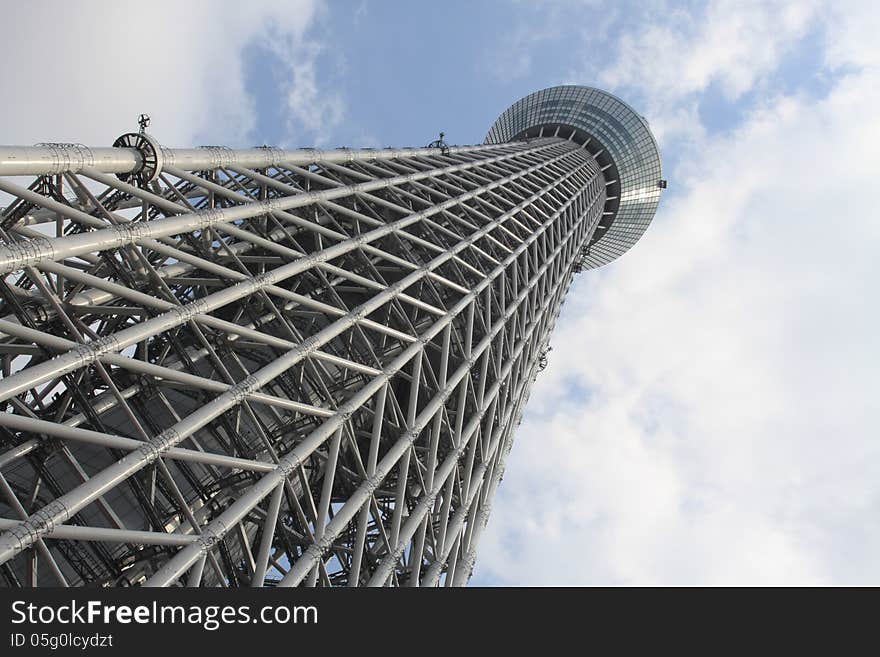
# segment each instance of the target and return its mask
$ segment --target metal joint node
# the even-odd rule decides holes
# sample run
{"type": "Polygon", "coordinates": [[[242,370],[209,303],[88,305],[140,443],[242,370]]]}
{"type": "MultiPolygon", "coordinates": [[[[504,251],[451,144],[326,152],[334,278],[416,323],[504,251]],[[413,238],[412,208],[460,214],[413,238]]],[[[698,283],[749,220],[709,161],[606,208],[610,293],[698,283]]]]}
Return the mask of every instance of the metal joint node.
{"type": "Polygon", "coordinates": [[[284,478],[286,479],[298,469],[302,463],[300,459],[293,455],[291,455],[277,462],[277,468],[284,478]]]}
{"type": "Polygon", "coordinates": [[[255,287],[254,286],[255,291],[260,289],[265,286],[272,283],[273,279],[271,271],[267,272],[264,272],[252,277],[251,279],[255,287]]]}
{"type": "Polygon", "coordinates": [[[207,314],[210,310],[209,304],[203,299],[197,299],[185,305],[179,307],[182,311],[180,314],[182,320],[187,321],[192,321],[197,315],[207,314]]]}
{"type": "Polygon", "coordinates": [[[333,536],[324,536],[314,544],[318,552],[319,557],[321,557],[329,551],[333,544],[333,536]]]}
{"type": "Polygon", "coordinates": [[[111,334],[95,340],[88,345],[94,352],[96,358],[104,354],[119,351],[121,348],[117,336],[111,334]]]}
{"type": "Polygon", "coordinates": [[[169,428],[158,434],[154,438],[149,441],[144,443],[138,450],[146,461],[147,463],[151,463],[158,459],[165,450],[178,443],[181,439],[179,432],[172,428],[169,428]]]}
{"type": "Polygon", "coordinates": [[[209,151],[210,164],[210,168],[214,169],[228,166],[234,163],[235,159],[235,153],[231,148],[224,146],[207,145],[198,147],[203,150],[209,151]]]}
{"type": "Polygon", "coordinates": [[[53,159],[53,166],[46,172],[50,174],[56,174],[73,169],[80,169],[84,166],[94,166],[94,155],[90,148],[82,144],[77,143],[57,142],[41,142],[35,146],[47,148],[51,151],[53,159]]]}
{"type": "Polygon", "coordinates": [[[195,542],[198,546],[200,551],[206,554],[210,552],[213,548],[221,539],[221,537],[213,533],[204,532],[195,542]]]}
{"type": "Polygon", "coordinates": [[[129,223],[116,225],[113,228],[117,235],[117,246],[121,247],[126,245],[135,243],[139,240],[149,236],[150,230],[150,226],[145,222],[131,222],[129,223]]]}
{"type": "Polygon", "coordinates": [[[258,381],[256,377],[251,375],[230,387],[228,391],[236,404],[243,402],[246,398],[248,394],[258,387],[258,381]]]}
{"type": "Polygon", "coordinates": [[[81,367],[92,364],[96,361],[98,356],[96,352],[94,343],[82,344],[71,349],[71,353],[75,355],[80,364],[79,366],[81,367]]]}
{"type": "Polygon", "coordinates": [[[311,351],[318,346],[318,340],[314,336],[310,336],[301,342],[298,346],[298,348],[302,356],[308,356],[311,351]]]}
{"type": "Polygon", "coordinates": [[[14,549],[14,553],[18,554],[29,547],[37,537],[33,529],[28,524],[26,520],[5,531],[4,535],[8,536],[16,541],[17,545],[14,549]]]}
{"type": "Polygon", "coordinates": [[[164,450],[180,441],[181,437],[177,430],[170,428],[157,435],[151,442],[157,445],[160,449],[164,450]]]}
{"type": "Polygon", "coordinates": [[[67,507],[60,499],[56,499],[32,515],[21,527],[26,530],[36,538],[52,531],[59,523],[63,522],[69,516],[67,507]]]}
{"type": "Polygon", "coordinates": [[[209,208],[195,213],[196,219],[195,230],[203,230],[210,227],[219,222],[222,221],[223,215],[222,210],[215,208],[209,208]]]}
{"type": "Polygon", "coordinates": [[[275,147],[265,145],[258,146],[254,147],[266,151],[268,159],[266,166],[277,166],[282,163],[283,151],[275,147]]]}
{"type": "Polygon", "coordinates": [[[41,236],[27,239],[29,241],[18,241],[3,245],[0,249],[0,261],[4,273],[18,270],[30,265],[36,264],[45,259],[55,259],[55,252],[51,242],[48,238],[41,236]]]}
{"type": "MultiPolygon", "coordinates": [[[[135,133],[126,133],[117,138],[112,145],[116,148],[132,148],[139,152],[141,159],[141,167],[135,171],[117,174],[118,178],[124,182],[137,185],[142,188],[147,188],[149,184],[157,179],[162,170],[164,162],[164,153],[158,141],[144,131],[145,126],[149,121],[149,117],[146,117],[146,124],[139,119],[142,131],[135,133]]],[[[142,119],[147,115],[141,115],[142,119]]]]}

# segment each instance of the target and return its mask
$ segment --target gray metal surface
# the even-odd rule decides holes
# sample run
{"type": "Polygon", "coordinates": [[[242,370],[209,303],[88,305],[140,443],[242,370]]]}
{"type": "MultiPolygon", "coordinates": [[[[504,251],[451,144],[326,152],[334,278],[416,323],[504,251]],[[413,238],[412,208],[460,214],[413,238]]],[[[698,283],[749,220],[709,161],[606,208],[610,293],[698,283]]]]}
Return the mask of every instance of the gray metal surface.
{"type": "Polygon", "coordinates": [[[573,276],[587,266],[587,247],[602,221],[614,183],[588,149],[559,135],[483,146],[369,150],[167,149],[144,133],[129,133],[109,149],[60,144],[0,148],[0,192],[10,200],[0,212],[0,404],[0,580],[4,585],[291,586],[464,585],[469,579],[481,533],[533,380],[543,366],[550,334],[573,276]]]}

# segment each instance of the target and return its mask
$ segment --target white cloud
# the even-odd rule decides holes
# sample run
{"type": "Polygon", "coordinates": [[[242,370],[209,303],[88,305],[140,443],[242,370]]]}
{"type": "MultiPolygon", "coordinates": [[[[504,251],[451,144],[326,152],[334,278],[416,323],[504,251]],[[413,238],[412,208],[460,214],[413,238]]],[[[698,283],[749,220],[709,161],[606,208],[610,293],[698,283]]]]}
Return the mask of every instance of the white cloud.
{"type": "Polygon", "coordinates": [[[760,78],[775,69],[782,54],[806,33],[817,8],[815,3],[801,0],[777,3],[757,2],[736,2],[728,0],[708,3],[699,15],[664,4],[647,14],[640,27],[632,33],[622,35],[619,40],[616,63],[601,73],[600,80],[609,86],[631,86],[646,90],[651,96],[672,100],[705,89],[712,83],[718,83],[728,98],[735,99],[753,87],[760,78]]]}
{"type": "Polygon", "coordinates": [[[331,91],[324,89],[318,75],[318,60],[325,50],[322,44],[313,40],[304,41],[276,38],[269,45],[271,50],[279,60],[286,63],[289,79],[282,83],[280,91],[284,94],[289,118],[286,124],[286,141],[291,142],[300,138],[304,131],[313,137],[316,146],[326,146],[334,130],[343,120],[345,113],[345,105],[342,94],[339,90],[331,91]]]}
{"type": "Polygon", "coordinates": [[[833,5],[825,18],[827,29],[826,63],[832,67],[855,65],[861,68],[868,67],[877,67],[880,63],[880,50],[876,44],[877,35],[880,31],[880,13],[875,6],[868,2],[858,10],[851,10],[856,4],[852,1],[833,5]]]}
{"type": "MultiPolygon", "coordinates": [[[[612,5],[602,5],[596,0],[557,0],[553,2],[529,0],[513,0],[512,7],[504,10],[517,16],[511,23],[500,19],[495,27],[495,39],[485,49],[485,54],[478,64],[489,76],[507,84],[533,75],[535,54],[550,47],[557,48],[564,29],[571,27],[574,16],[580,16],[584,11],[602,7],[598,19],[591,20],[585,36],[598,41],[604,38],[609,25],[618,15],[618,9],[612,5]]],[[[547,77],[545,87],[556,83],[564,71],[556,70],[541,73],[547,77]]]]}
{"type": "MultiPolygon", "coordinates": [[[[880,276],[876,247],[880,237],[877,205],[871,194],[880,165],[880,82],[873,43],[877,18],[871,6],[847,5],[828,14],[828,64],[851,67],[822,101],[768,92],[733,134],[706,137],[681,154],[682,167],[671,176],[673,188],[649,231],[630,253],[609,268],[580,275],[555,332],[550,367],[539,378],[509,461],[477,561],[477,580],[513,583],[734,584],[880,583],[880,443],[880,408],[875,399],[880,386],[880,312],[874,302],[880,276]],[[572,397],[572,387],[590,392],[586,402],[572,397]]],[[[735,95],[771,72],[781,50],[746,73],[726,55],[698,65],[678,83],[685,96],[718,79],[735,95]]],[[[721,39],[709,10],[705,26],[691,25],[692,39],[679,43],[681,62],[704,55],[708,32],[721,39]]]]}
{"type": "MultiPolygon", "coordinates": [[[[598,86],[639,94],[640,110],[651,118],[652,129],[659,141],[680,139],[697,148],[705,134],[699,116],[703,93],[716,90],[729,102],[735,102],[748,92],[759,90],[773,94],[771,77],[782,59],[812,30],[818,30],[821,4],[814,0],[787,0],[773,3],[730,0],[716,0],[691,8],[665,1],[639,6],[638,18],[627,16],[632,26],[622,30],[620,19],[614,24],[617,29],[603,28],[607,38],[603,46],[614,54],[610,62],[598,62],[595,57],[584,56],[566,77],[574,84],[596,79],[598,86]]],[[[586,30],[583,36],[591,42],[595,38],[586,30]]]]}
{"type": "MultiPolygon", "coordinates": [[[[4,37],[0,44],[0,55],[6,63],[0,81],[5,101],[0,107],[0,143],[32,143],[40,141],[73,141],[108,146],[121,133],[136,128],[136,116],[143,111],[153,116],[150,129],[164,145],[187,146],[197,143],[245,144],[254,125],[256,109],[246,91],[241,54],[246,45],[270,29],[291,44],[318,43],[308,35],[320,8],[314,0],[299,0],[281,3],[260,0],[244,3],[194,0],[186,2],[23,2],[4,6],[4,37]]],[[[312,99],[319,93],[305,71],[297,72],[312,99]]]]}

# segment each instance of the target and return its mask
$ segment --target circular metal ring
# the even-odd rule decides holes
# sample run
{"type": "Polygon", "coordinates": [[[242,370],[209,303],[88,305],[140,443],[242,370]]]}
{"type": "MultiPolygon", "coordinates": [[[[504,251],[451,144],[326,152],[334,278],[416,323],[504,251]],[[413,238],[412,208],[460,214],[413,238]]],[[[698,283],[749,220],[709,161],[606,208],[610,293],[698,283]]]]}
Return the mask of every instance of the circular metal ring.
{"type": "Polygon", "coordinates": [[[146,133],[132,133],[124,133],[114,141],[113,147],[126,148],[133,148],[138,150],[142,158],[142,164],[139,170],[131,172],[117,174],[118,178],[124,182],[135,184],[141,187],[145,187],[150,183],[157,179],[162,169],[163,161],[163,155],[161,147],[156,139],[146,133]]]}

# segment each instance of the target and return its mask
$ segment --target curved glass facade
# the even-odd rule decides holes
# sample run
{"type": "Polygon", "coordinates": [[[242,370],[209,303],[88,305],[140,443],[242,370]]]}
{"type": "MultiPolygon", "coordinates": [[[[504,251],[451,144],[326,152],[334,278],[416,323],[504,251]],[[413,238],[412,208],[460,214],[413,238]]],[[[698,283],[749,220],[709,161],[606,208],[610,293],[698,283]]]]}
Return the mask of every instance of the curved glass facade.
{"type": "Polygon", "coordinates": [[[603,218],[589,242],[589,254],[584,261],[585,268],[595,268],[610,262],[629,250],[647,229],[657,209],[661,192],[662,168],[658,147],[646,121],[628,105],[613,95],[601,90],[584,86],[557,86],[535,92],[514,103],[492,125],[485,140],[488,145],[542,136],[557,136],[581,143],[594,156],[605,173],[608,195],[603,218]]]}

